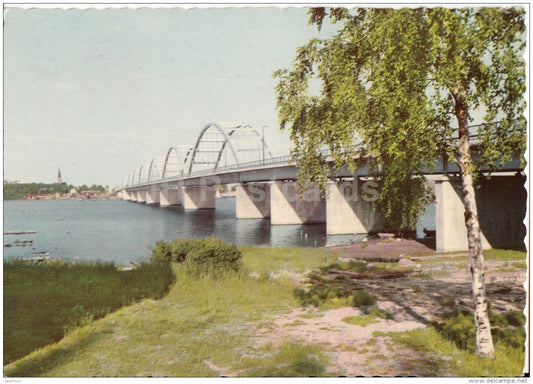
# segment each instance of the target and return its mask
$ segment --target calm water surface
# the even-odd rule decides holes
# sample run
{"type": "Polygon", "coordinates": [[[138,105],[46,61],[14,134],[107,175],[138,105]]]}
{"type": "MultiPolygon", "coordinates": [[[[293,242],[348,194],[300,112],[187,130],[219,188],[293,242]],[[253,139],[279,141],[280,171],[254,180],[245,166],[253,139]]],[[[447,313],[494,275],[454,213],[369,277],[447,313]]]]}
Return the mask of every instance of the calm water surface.
{"type": "MultiPolygon", "coordinates": [[[[111,261],[117,264],[128,264],[133,260],[147,260],[150,256],[150,249],[156,241],[188,237],[216,236],[230,242],[240,245],[285,246],[306,246],[311,247],[359,241],[364,236],[326,236],[326,225],[293,225],[271,226],[269,219],[246,219],[236,220],[235,215],[235,197],[217,198],[215,210],[186,211],[181,207],[162,208],[118,200],[43,200],[33,201],[17,200],[4,202],[4,231],[35,230],[36,234],[14,235],[4,235],[4,244],[12,244],[12,247],[4,247],[4,258],[21,257],[31,257],[43,252],[49,252],[51,257],[59,257],[70,259],[111,261]],[[17,246],[16,241],[32,240],[32,245],[17,246]]],[[[421,227],[434,228],[434,209],[426,219],[422,218],[421,227]]]]}

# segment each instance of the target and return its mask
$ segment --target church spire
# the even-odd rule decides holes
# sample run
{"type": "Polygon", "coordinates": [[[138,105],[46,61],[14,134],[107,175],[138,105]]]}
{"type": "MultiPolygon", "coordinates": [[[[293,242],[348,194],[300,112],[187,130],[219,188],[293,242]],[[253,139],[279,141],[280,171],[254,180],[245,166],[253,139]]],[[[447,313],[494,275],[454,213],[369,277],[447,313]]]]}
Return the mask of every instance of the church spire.
{"type": "Polygon", "coordinates": [[[60,169],[58,167],[58,184],[62,184],[62,178],[60,169]]]}

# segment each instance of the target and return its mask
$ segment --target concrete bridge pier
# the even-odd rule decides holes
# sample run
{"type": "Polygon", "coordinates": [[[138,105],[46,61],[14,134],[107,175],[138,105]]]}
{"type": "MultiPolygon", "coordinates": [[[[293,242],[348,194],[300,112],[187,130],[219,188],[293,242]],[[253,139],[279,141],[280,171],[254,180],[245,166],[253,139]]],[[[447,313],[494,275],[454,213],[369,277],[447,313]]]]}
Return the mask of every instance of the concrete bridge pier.
{"type": "Polygon", "coordinates": [[[163,207],[174,205],[179,205],[183,204],[183,195],[182,190],[178,188],[179,189],[161,189],[160,192],[160,206],[163,207]]]}
{"type": "Polygon", "coordinates": [[[142,190],[138,191],[137,192],[137,202],[140,203],[146,203],[146,191],[142,190]]]}
{"type": "Polygon", "coordinates": [[[215,198],[218,187],[214,186],[201,186],[197,187],[182,187],[183,197],[183,204],[185,210],[207,209],[215,209],[215,198]]]}
{"type": "Polygon", "coordinates": [[[271,187],[269,183],[248,183],[244,184],[238,184],[236,192],[236,219],[246,219],[251,218],[255,219],[270,218],[271,214],[271,198],[270,191],[271,187]]]}
{"type": "Polygon", "coordinates": [[[160,191],[154,187],[150,187],[152,188],[148,191],[146,191],[146,204],[151,205],[159,204],[160,202],[160,191]]]}
{"type": "MultiPolygon", "coordinates": [[[[525,176],[493,176],[489,179],[480,179],[479,184],[479,189],[476,189],[476,197],[483,249],[498,248],[523,248],[527,231],[523,222],[526,214],[527,194],[524,186],[525,176]]],[[[446,176],[436,180],[435,190],[436,198],[436,248],[439,252],[462,251],[468,249],[467,234],[464,216],[465,210],[462,195],[461,182],[458,178],[454,180],[446,176]]]]}
{"type": "Polygon", "coordinates": [[[356,234],[374,232],[383,230],[384,224],[384,215],[376,210],[376,203],[379,196],[377,190],[377,184],[372,181],[363,182],[358,180],[351,181],[329,182],[326,200],[327,224],[327,234],[356,234]]]}
{"type": "Polygon", "coordinates": [[[130,201],[132,198],[131,199],[131,195],[127,190],[123,190],[121,196],[122,199],[126,201],[130,201]]]}
{"type": "Polygon", "coordinates": [[[296,182],[290,181],[277,181],[272,183],[270,192],[271,224],[275,225],[304,224],[326,223],[326,200],[320,196],[319,186],[313,185],[303,194],[303,199],[300,198],[300,192],[296,182]]]}
{"type": "Polygon", "coordinates": [[[129,193],[130,195],[130,201],[137,202],[138,200],[138,193],[137,191],[133,191],[129,193]]]}

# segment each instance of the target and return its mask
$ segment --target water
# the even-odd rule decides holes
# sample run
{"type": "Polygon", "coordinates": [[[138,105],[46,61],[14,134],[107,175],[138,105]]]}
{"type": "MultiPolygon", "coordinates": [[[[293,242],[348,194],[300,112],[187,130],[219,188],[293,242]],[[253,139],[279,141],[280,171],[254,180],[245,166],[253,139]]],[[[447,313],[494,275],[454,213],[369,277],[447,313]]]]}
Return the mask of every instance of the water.
{"type": "MultiPolygon", "coordinates": [[[[91,261],[111,261],[117,264],[128,264],[133,260],[149,260],[151,247],[159,240],[170,240],[175,238],[213,236],[240,245],[281,246],[298,246],[311,247],[347,243],[361,240],[365,235],[326,235],[326,224],[312,225],[293,225],[271,226],[269,219],[248,219],[236,220],[235,215],[235,197],[217,198],[215,210],[186,211],[181,207],[162,208],[118,200],[40,200],[36,201],[16,200],[4,202],[4,231],[35,230],[36,234],[12,235],[4,235],[4,244],[9,243],[12,247],[4,247],[4,258],[21,257],[34,257],[43,252],[48,252],[50,257],[91,261]],[[16,246],[15,241],[33,240],[32,245],[16,246]]],[[[420,227],[434,229],[434,209],[424,216],[420,227]]]]}

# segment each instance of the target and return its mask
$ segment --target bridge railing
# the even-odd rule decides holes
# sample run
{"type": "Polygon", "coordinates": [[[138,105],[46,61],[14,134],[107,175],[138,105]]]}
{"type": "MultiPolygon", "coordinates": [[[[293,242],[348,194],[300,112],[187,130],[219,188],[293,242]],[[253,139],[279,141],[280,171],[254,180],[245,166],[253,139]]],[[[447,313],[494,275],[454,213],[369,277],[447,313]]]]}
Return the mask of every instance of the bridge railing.
{"type": "MultiPolygon", "coordinates": [[[[238,164],[233,164],[217,167],[214,169],[208,169],[197,171],[195,171],[180,175],[156,180],[151,180],[150,183],[159,183],[167,181],[174,181],[214,174],[222,173],[230,171],[241,170],[252,168],[291,163],[293,159],[291,155],[287,155],[283,156],[266,158],[238,164]]],[[[479,124],[470,126],[470,139],[474,145],[479,143],[479,129],[488,123],[479,124]]],[[[331,156],[331,152],[328,150],[322,150],[321,153],[325,158],[331,156]]],[[[124,187],[132,187],[147,184],[145,183],[136,183],[138,184],[127,185],[124,187]]],[[[458,137],[451,137],[449,141],[453,142],[458,141],[458,137]]],[[[498,124],[498,122],[492,124],[498,124]]]]}

